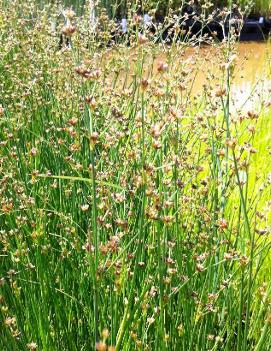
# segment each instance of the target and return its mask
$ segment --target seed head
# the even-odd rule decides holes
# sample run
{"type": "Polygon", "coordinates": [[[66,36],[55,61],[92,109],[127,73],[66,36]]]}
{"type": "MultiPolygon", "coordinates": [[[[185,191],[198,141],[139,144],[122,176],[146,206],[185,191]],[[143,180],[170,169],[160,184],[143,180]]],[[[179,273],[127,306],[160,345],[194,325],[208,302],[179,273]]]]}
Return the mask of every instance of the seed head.
{"type": "Polygon", "coordinates": [[[65,18],[70,19],[70,20],[74,18],[75,17],[75,13],[71,8],[69,9],[64,10],[63,14],[65,18]]]}
{"type": "Polygon", "coordinates": [[[37,148],[33,147],[30,151],[30,155],[32,156],[36,156],[37,154],[37,148]]]}
{"type": "Polygon", "coordinates": [[[99,341],[101,342],[96,343],[96,350],[99,351],[106,351],[107,347],[105,343],[106,342],[99,341]]]}
{"type": "Polygon", "coordinates": [[[236,145],[237,145],[237,141],[236,138],[230,138],[232,139],[227,139],[226,141],[226,145],[231,149],[235,149],[236,145]]]}
{"type": "Polygon", "coordinates": [[[215,94],[216,97],[220,97],[224,96],[226,92],[225,89],[220,89],[216,91],[215,94]]]}
{"type": "Polygon", "coordinates": [[[159,73],[163,73],[167,71],[168,71],[168,64],[160,61],[158,64],[158,65],[157,69],[159,73]]]}
{"type": "Polygon", "coordinates": [[[85,205],[81,205],[81,209],[83,212],[87,212],[89,208],[89,205],[87,204],[83,204],[85,205]]]}
{"type": "Polygon", "coordinates": [[[148,38],[144,35],[143,34],[139,34],[138,36],[138,40],[139,44],[143,45],[144,44],[148,42],[148,38]]]}
{"type": "Polygon", "coordinates": [[[107,329],[103,329],[102,333],[102,337],[105,339],[107,339],[109,335],[109,330],[107,329]]]}
{"type": "Polygon", "coordinates": [[[150,82],[146,79],[142,79],[141,84],[142,89],[144,90],[148,87],[149,83],[150,82]]]}
{"type": "Polygon", "coordinates": [[[66,36],[72,36],[76,30],[76,27],[73,25],[65,25],[62,29],[62,33],[66,36]]]}
{"type": "Polygon", "coordinates": [[[30,350],[37,350],[37,346],[38,347],[36,343],[34,342],[29,343],[27,344],[27,348],[30,350]]]}
{"type": "Polygon", "coordinates": [[[226,220],[223,218],[222,218],[218,220],[217,223],[218,227],[223,230],[227,229],[228,228],[228,224],[226,220]]]}
{"type": "Polygon", "coordinates": [[[90,140],[93,145],[97,143],[99,136],[100,135],[96,132],[93,132],[90,137],[90,140]]]}

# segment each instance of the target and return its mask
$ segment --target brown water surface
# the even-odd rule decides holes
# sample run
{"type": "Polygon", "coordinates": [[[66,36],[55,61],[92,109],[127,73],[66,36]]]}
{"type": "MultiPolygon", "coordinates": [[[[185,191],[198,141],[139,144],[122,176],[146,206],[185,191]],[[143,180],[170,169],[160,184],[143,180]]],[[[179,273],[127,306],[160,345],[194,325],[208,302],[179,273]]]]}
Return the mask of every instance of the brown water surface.
{"type": "Polygon", "coordinates": [[[241,43],[238,45],[237,62],[237,70],[233,86],[234,96],[234,100],[238,108],[239,107],[246,103],[247,110],[262,99],[270,99],[269,92],[271,85],[271,44],[263,42],[262,43],[252,42],[247,43],[241,43]],[[250,95],[253,98],[249,99],[250,95]]]}
{"type": "MultiPolygon", "coordinates": [[[[243,108],[250,109],[252,106],[259,105],[260,100],[268,98],[269,91],[271,87],[271,43],[263,42],[242,42],[237,45],[237,51],[236,51],[234,76],[232,84],[232,101],[236,108],[243,108]]],[[[221,62],[218,58],[218,48],[205,47],[200,50],[198,54],[202,59],[202,65],[193,84],[193,92],[196,93],[201,92],[206,81],[207,72],[210,71],[214,74],[214,83],[221,84],[223,73],[218,67],[221,62]],[[210,58],[205,61],[206,57],[210,58]]],[[[186,55],[192,57],[193,53],[188,51],[186,55]]],[[[225,86],[225,82],[221,85],[225,86]]]]}
{"type": "MultiPolygon", "coordinates": [[[[271,86],[271,42],[243,42],[238,44],[235,57],[235,66],[232,87],[232,101],[236,109],[243,108],[250,109],[252,106],[259,105],[262,99],[270,99],[269,94],[271,86]]],[[[193,64],[193,58],[197,57],[197,62],[200,66],[195,75],[192,88],[192,92],[195,94],[202,92],[205,84],[212,84],[219,86],[225,86],[225,82],[223,82],[223,71],[219,68],[221,64],[220,47],[211,47],[205,46],[200,49],[196,48],[190,48],[185,51],[184,59],[191,59],[193,64]],[[213,82],[207,81],[208,73],[213,73],[213,82]]]]}
{"type": "MultiPolygon", "coordinates": [[[[268,69],[270,69],[271,47],[271,43],[261,42],[242,42],[237,45],[236,62],[236,71],[234,81],[235,86],[242,86],[244,82],[251,84],[256,83],[259,79],[264,78],[269,79],[271,78],[266,76],[269,74],[268,69]]],[[[213,55],[213,63],[216,63],[217,48],[205,47],[200,50],[199,56],[200,54],[204,58],[208,55],[213,55]]],[[[210,65],[206,62],[206,67],[203,66],[196,85],[200,88],[202,84],[205,80],[204,77],[208,69],[210,69],[210,65]]],[[[190,49],[187,53],[187,55],[192,55],[192,51],[190,49]]]]}
{"type": "MultiPolygon", "coordinates": [[[[214,90],[219,88],[224,89],[226,85],[225,78],[225,70],[221,69],[221,66],[225,65],[225,58],[222,53],[223,49],[222,44],[214,47],[210,46],[179,48],[169,47],[161,50],[156,46],[150,50],[151,54],[143,58],[143,67],[140,56],[140,47],[136,48],[130,49],[126,65],[122,63],[119,78],[119,84],[125,88],[132,82],[134,73],[140,77],[140,70],[143,68],[142,76],[151,80],[164,79],[164,76],[159,76],[158,67],[161,62],[169,64],[170,79],[174,76],[173,80],[183,82],[186,88],[185,93],[196,96],[212,86],[214,90]],[[153,50],[157,53],[153,57],[153,50]]],[[[249,108],[259,106],[263,99],[270,99],[268,96],[271,86],[271,43],[265,42],[242,42],[237,45],[235,54],[233,55],[235,64],[233,79],[231,85],[233,106],[237,109],[249,108]]],[[[120,57],[126,57],[128,53],[122,54],[119,51],[120,57]]],[[[103,58],[107,61],[108,55],[103,58]]],[[[111,57],[115,57],[114,51],[111,57]]]]}

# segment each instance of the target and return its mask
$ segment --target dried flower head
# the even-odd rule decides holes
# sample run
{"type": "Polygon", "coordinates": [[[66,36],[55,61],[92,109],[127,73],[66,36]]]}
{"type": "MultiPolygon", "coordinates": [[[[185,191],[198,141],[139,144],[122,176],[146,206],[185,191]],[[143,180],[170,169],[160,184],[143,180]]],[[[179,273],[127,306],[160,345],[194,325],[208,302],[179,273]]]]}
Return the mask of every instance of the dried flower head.
{"type": "Polygon", "coordinates": [[[32,343],[29,343],[26,345],[29,350],[37,350],[38,346],[35,342],[30,342],[32,343]]]}

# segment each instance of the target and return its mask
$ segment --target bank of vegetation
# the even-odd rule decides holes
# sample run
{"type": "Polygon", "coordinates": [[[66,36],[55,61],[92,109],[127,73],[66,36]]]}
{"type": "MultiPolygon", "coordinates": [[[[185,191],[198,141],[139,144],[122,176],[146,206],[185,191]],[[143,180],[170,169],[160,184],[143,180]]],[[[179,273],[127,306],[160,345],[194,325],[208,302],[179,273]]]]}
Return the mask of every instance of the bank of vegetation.
{"type": "MultiPolygon", "coordinates": [[[[119,16],[126,16],[131,8],[146,12],[151,11],[160,16],[165,16],[172,11],[177,11],[184,6],[187,2],[183,0],[159,0],[161,1],[148,0],[144,1],[140,0],[135,1],[119,0],[101,0],[97,1],[93,1],[99,9],[105,9],[110,17],[119,16]]],[[[254,0],[256,1],[244,0],[235,1],[227,0],[214,0],[209,2],[211,5],[211,9],[216,9],[231,6],[231,4],[238,5],[243,8],[248,8],[250,13],[261,16],[269,16],[270,12],[270,4],[269,0],[254,0]]],[[[60,3],[65,7],[73,6],[78,11],[83,11],[83,8],[89,6],[89,0],[64,0],[60,3]]],[[[188,3],[190,3],[197,9],[201,11],[205,1],[203,0],[196,0],[188,3]]],[[[47,3],[57,3],[57,1],[47,0],[47,3]]],[[[40,4],[44,4],[45,1],[39,0],[40,4]]]]}

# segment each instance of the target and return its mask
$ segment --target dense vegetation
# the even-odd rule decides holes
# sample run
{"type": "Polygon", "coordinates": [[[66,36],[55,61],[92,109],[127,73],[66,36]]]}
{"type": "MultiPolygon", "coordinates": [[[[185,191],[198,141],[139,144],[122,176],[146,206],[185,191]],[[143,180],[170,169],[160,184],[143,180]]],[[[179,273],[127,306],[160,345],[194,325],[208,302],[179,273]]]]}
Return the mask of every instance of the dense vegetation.
{"type": "MultiPolygon", "coordinates": [[[[169,11],[175,11],[181,8],[187,2],[183,0],[143,0],[132,1],[122,0],[101,0],[97,1],[92,1],[96,4],[96,8],[102,9],[103,8],[107,10],[108,15],[112,17],[116,16],[126,16],[130,8],[139,9],[144,12],[152,10],[156,13],[164,16],[168,14],[169,11]]],[[[228,6],[232,3],[240,5],[242,8],[249,7],[249,12],[267,16],[271,10],[269,0],[239,0],[234,2],[230,0],[214,0],[208,3],[212,4],[211,9],[223,8],[224,6],[228,6]]],[[[78,13],[82,12],[83,8],[89,6],[89,0],[64,0],[60,2],[64,7],[73,6],[78,13]]],[[[191,2],[190,3],[200,10],[205,2],[205,0],[196,0],[191,2]]],[[[41,5],[45,2],[54,4],[58,1],[52,0],[37,0],[41,5]]]]}
{"type": "MultiPolygon", "coordinates": [[[[110,47],[103,47],[99,34],[92,31],[87,12],[78,21],[72,9],[61,15],[58,5],[40,7],[35,0],[9,2],[0,0],[0,71],[1,75],[0,120],[0,349],[4,351],[44,350],[72,350],[177,350],[204,351],[210,350],[265,351],[271,349],[270,272],[270,150],[270,103],[267,90],[255,88],[258,103],[252,108],[234,108],[232,86],[236,70],[237,38],[234,30],[220,44],[208,36],[210,55],[201,48],[202,38],[189,38],[185,41],[174,41],[168,48],[157,32],[155,43],[153,34],[142,30],[137,15],[133,17],[133,30],[127,47],[125,39],[110,47]],[[204,66],[205,84],[201,90],[195,92],[193,85],[204,66]],[[59,47],[59,38],[61,33],[70,40],[59,47]]],[[[266,57],[266,77],[270,77],[270,60],[266,57]]],[[[103,39],[109,34],[105,25],[100,27],[103,39]]],[[[104,13],[99,21],[111,28],[104,13]]]]}

